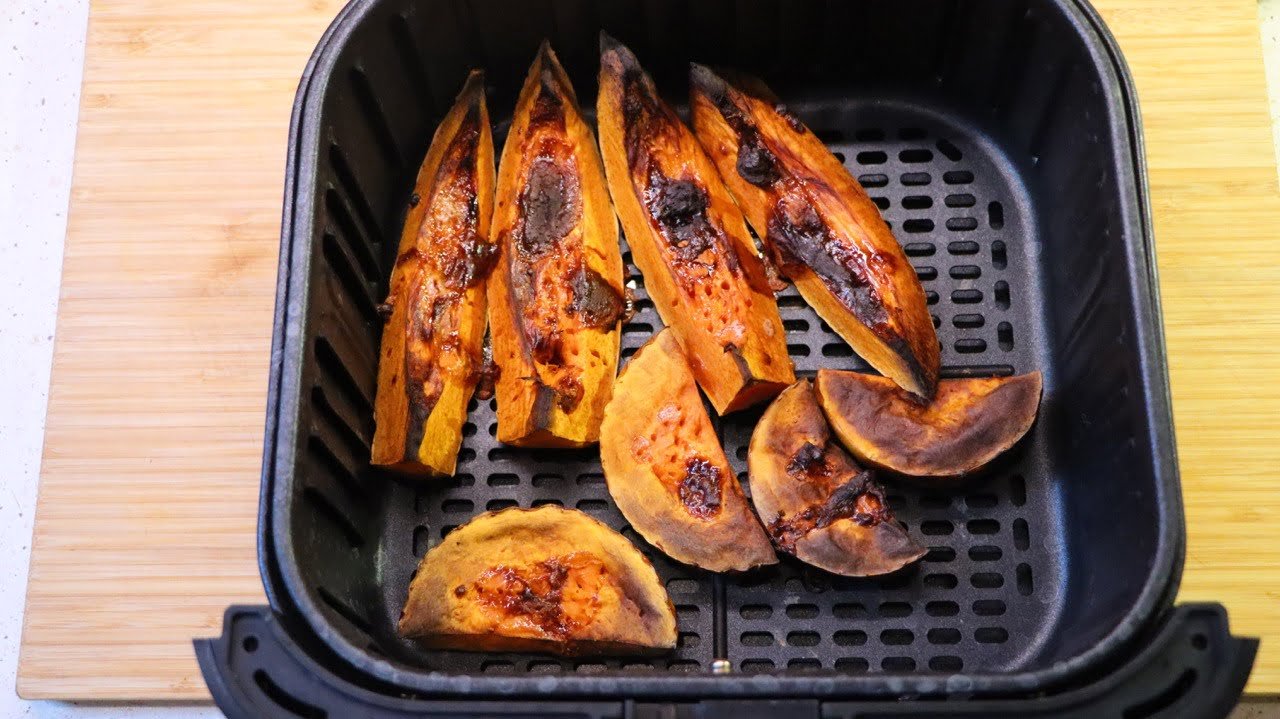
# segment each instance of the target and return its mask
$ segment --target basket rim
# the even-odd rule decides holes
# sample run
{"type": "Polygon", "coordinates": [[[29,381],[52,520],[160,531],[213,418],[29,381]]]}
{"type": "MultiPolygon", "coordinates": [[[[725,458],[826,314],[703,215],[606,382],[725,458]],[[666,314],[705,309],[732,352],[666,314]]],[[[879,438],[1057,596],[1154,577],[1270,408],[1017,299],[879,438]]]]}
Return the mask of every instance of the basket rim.
{"type": "Polygon", "coordinates": [[[301,395],[301,363],[286,363],[286,357],[302,356],[310,254],[306,249],[311,207],[320,143],[320,115],[324,87],[353,32],[384,0],[350,0],[322,35],[302,74],[291,117],[268,397],[258,527],[259,566],[268,601],[291,631],[303,631],[371,684],[442,696],[621,697],[640,698],[801,697],[818,698],[948,694],[1021,695],[1078,685],[1120,660],[1172,605],[1180,581],[1185,553],[1185,532],[1165,350],[1141,117],[1133,78],[1115,39],[1089,0],[1052,0],[1070,19],[1103,75],[1116,152],[1132,171],[1133,181],[1120,184],[1120,211],[1130,231],[1124,233],[1129,285],[1135,308],[1141,384],[1152,427],[1149,439],[1161,518],[1152,566],[1136,602],[1106,636],[1083,653],[1031,672],[938,674],[914,673],[838,674],[834,673],[697,675],[665,674],[660,676],[607,673],[593,675],[511,676],[466,675],[427,670],[369,653],[322,619],[322,609],[306,589],[289,537],[292,474],[279,483],[277,469],[290,463],[298,426],[283,408],[295,406],[301,395]]]}

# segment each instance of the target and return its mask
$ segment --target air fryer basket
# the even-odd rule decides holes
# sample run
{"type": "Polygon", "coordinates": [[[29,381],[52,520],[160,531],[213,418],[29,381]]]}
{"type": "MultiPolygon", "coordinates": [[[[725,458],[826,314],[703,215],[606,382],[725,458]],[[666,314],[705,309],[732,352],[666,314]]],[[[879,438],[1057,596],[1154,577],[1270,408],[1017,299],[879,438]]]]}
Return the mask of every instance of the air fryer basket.
{"type": "MultiPolygon", "coordinates": [[[[1184,538],[1136,105],[1121,58],[1096,16],[1081,0],[898,0],[890,3],[805,0],[355,0],[326,34],[298,93],[286,200],[260,528],[260,557],[271,606],[302,648],[349,681],[394,693],[619,697],[805,696],[856,697],[914,694],[1020,695],[1064,686],[1113,664],[1158,630],[1178,585],[1184,538]],[[875,580],[834,577],[785,557],[779,567],[722,577],[670,562],[627,527],[605,489],[597,451],[525,451],[496,443],[494,401],[472,402],[456,478],[425,483],[368,466],[382,299],[412,181],[436,125],[471,67],[486,68],[496,141],[501,143],[520,82],[542,38],[551,39],[588,110],[594,103],[598,32],[602,27],[632,47],[671,100],[683,104],[688,60],[757,72],[841,156],[880,206],[922,279],[942,346],[944,376],[1044,372],[1045,394],[1039,420],[1027,441],[980,479],[955,491],[929,491],[889,480],[889,501],[928,554],[918,566],[875,580]],[[677,606],[681,637],[676,652],[661,658],[558,659],[532,655],[426,651],[396,637],[395,626],[416,563],[453,528],[482,511],[545,503],[580,509],[619,530],[650,556],[677,606]],[[716,659],[728,660],[729,676],[711,673],[716,659]]],[[[778,298],[792,356],[802,376],[822,367],[867,368],[790,288],[778,298]]],[[[745,451],[758,410],[716,421],[726,452],[748,491],[745,451]]],[[[624,362],[661,324],[627,255],[640,310],[623,331],[624,362]]]]}

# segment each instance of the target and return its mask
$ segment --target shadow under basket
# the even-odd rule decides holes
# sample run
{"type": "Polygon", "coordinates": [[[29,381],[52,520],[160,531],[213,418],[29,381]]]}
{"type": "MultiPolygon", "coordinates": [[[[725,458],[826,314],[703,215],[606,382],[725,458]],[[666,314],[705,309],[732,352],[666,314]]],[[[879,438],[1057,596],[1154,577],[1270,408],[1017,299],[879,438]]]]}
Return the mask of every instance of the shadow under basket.
{"type": "MultiPolygon", "coordinates": [[[[1224,612],[1212,606],[1172,608],[1185,545],[1137,103],[1119,51],[1094,11],[1080,0],[897,0],[891,3],[776,0],[355,0],[334,21],[306,69],[295,104],[289,150],[259,526],[259,556],[270,607],[230,609],[222,638],[196,642],[212,694],[228,715],[302,717],[545,714],[581,716],[1074,716],[1086,710],[1127,717],[1224,715],[1245,685],[1257,643],[1230,637],[1224,612]],[[917,269],[942,346],[943,376],[1044,372],[1042,414],[1028,438],[1008,457],[956,491],[932,491],[888,481],[889,503],[928,553],[921,563],[884,578],[839,578],[786,558],[776,568],[717,576],[667,560],[629,528],[606,491],[597,451],[527,451],[496,443],[494,401],[472,402],[456,478],[421,482],[369,466],[381,321],[378,317],[414,175],[440,119],[472,67],[484,68],[499,148],[520,84],[542,38],[552,40],[587,110],[593,105],[601,28],[632,47],[672,102],[684,106],[688,61],[739,68],[761,76],[865,185],[917,269]],[[623,533],[652,560],[678,611],[680,645],[666,657],[562,659],[536,655],[425,650],[397,636],[395,626],[418,560],[454,528],[483,511],[549,503],[580,509],[623,533]]],[[[821,367],[863,369],[867,367],[790,288],[778,297],[791,355],[804,377],[821,367]]],[[[623,254],[640,309],[623,330],[623,362],[662,325],[629,254],[623,254]]],[[[759,410],[715,420],[728,457],[746,486],[746,448],[759,410]]]]}

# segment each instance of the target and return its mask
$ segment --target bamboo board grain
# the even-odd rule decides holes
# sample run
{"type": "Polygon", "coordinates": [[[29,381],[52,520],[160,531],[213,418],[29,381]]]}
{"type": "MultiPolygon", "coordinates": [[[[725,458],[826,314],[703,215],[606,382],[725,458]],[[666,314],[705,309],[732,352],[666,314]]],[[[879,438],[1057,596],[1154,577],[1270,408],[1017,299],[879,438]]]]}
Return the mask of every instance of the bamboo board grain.
{"type": "MultiPolygon", "coordinates": [[[[29,699],[195,699],[207,697],[191,652],[190,638],[218,634],[222,611],[229,603],[262,601],[253,540],[287,122],[297,78],[318,36],[339,8],[339,0],[279,0],[230,4],[213,0],[112,0],[92,6],[76,162],[18,688],[29,699]]],[[[1272,478],[1280,457],[1280,251],[1280,208],[1255,5],[1251,0],[1203,4],[1162,0],[1097,0],[1135,74],[1143,110],[1189,537],[1181,601],[1218,600],[1228,604],[1235,632],[1265,637],[1250,692],[1280,693],[1280,497],[1272,478]]]]}

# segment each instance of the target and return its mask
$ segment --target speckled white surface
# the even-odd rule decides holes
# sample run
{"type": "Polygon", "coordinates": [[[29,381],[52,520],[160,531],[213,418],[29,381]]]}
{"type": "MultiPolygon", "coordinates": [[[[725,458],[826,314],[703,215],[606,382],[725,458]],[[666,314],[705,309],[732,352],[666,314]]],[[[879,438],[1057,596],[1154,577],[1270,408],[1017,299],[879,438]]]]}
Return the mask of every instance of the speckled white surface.
{"type": "MultiPolygon", "coordinates": [[[[0,718],[95,719],[122,717],[133,719],[198,719],[220,715],[211,707],[79,705],[53,702],[25,702],[16,697],[14,686],[45,411],[72,164],[89,0],[0,0],[0,363],[0,450],[4,474],[0,476],[0,718]]],[[[1273,122],[1280,122],[1280,0],[1259,0],[1273,122]]],[[[1238,708],[1232,719],[1280,719],[1280,704],[1256,703],[1238,708]]],[[[1274,131],[1280,148],[1280,126],[1274,131]]]]}

